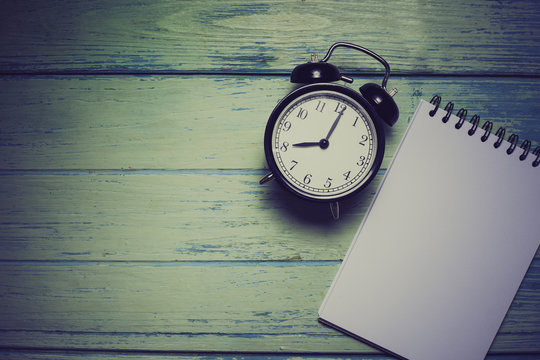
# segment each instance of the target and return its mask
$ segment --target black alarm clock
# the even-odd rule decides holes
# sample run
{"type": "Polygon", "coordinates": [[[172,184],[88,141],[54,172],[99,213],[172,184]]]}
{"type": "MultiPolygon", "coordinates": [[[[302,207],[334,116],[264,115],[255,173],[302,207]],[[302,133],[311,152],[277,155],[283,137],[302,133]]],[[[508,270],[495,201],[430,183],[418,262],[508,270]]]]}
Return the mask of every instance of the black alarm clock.
{"type": "Polygon", "coordinates": [[[298,66],[291,72],[291,82],[303,84],[279,102],[272,112],[268,120],[264,137],[264,147],[266,159],[271,172],[261,179],[260,184],[275,179],[287,190],[298,196],[309,200],[329,203],[332,214],[336,220],[339,216],[339,201],[364,189],[375,176],[381,165],[384,153],[385,143],[383,124],[393,126],[399,115],[398,108],[393,98],[397,90],[386,91],[386,85],[390,72],[390,67],[384,59],[370,50],[354,44],[340,42],[332,45],[323,59],[319,61],[316,55],[312,55],[312,61],[298,66]],[[340,80],[350,84],[354,81],[350,78],[342,75],[337,67],[327,62],[334,50],[339,47],[345,47],[360,51],[374,58],[384,65],[386,72],[381,85],[370,83],[363,85],[358,92],[346,86],[333,83],[340,80]]]}

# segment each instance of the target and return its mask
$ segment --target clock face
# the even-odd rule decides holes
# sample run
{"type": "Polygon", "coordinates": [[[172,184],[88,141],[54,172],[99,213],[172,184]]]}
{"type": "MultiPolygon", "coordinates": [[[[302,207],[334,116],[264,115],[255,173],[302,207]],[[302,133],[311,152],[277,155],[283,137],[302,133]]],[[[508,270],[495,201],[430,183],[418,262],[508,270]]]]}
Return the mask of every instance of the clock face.
{"type": "Polygon", "coordinates": [[[384,139],[379,128],[366,108],[360,104],[359,97],[352,90],[336,85],[324,85],[311,86],[309,92],[292,93],[280,103],[271,117],[265,145],[271,154],[271,166],[273,171],[284,185],[297,194],[315,200],[331,201],[344,197],[362,188],[373,178],[381,163],[384,145],[384,139]]]}

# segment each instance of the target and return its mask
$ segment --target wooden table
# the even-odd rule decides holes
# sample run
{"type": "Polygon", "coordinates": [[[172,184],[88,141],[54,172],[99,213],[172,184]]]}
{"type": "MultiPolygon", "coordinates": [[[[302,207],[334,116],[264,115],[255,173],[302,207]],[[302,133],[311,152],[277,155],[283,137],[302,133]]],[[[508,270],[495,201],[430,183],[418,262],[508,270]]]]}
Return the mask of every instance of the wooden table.
{"type": "MultiPolygon", "coordinates": [[[[252,358],[261,359],[318,358],[391,359],[386,355],[318,323],[316,313],[420,98],[429,100],[434,93],[520,136],[532,140],[534,147],[540,144],[540,2],[530,1],[339,1],[82,1],[3,1],[0,22],[0,359],[115,359],[252,358]],[[288,77],[293,66],[308,61],[312,51],[323,55],[332,43],[345,40],[370,48],[387,59],[393,70],[388,86],[398,88],[399,122],[387,132],[388,145],[381,173],[363,194],[343,203],[341,220],[333,221],[326,205],[308,204],[284,192],[275,182],[261,186],[257,182],[267,172],[262,142],[265,123],[275,104],[293,88],[288,77]]],[[[540,359],[540,256],[536,257],[490,350],[489,359],[540,359]]],[[[339,50],[331,60],[355,80],[354,89],[365,82],[380,82],[383,69],[373,60],[350,50],[339,50]]]]}

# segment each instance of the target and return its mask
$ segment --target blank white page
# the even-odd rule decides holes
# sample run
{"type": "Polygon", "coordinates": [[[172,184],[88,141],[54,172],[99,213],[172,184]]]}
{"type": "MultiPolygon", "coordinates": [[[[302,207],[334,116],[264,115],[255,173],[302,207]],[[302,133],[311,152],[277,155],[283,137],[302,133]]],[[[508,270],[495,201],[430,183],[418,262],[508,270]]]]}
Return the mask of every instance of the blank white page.
{"type": "Polygon", "coordinates": [[[540,167],[531,166],[535,155],[530,154],[524,162],[518,159],[523,151],[518,147],[510,156],[506,152],[511,143],[504,141],[498,150],[492,147],[497,138],[493,133],[485,143],[480,140],[484,132],[480,127],[472,137],[467,134],[472,124],[467,121],[459,131],[455,128],[458,118],[453,115],[446,124],[441,119],[447,113],[440,108],[433,118],[427,114],[435,106],[422,100],[412,119],[408,129],[319,311],[320,320],[384,349],[407,359],[449,360],[484,359],[540,243],[540,167]]]}

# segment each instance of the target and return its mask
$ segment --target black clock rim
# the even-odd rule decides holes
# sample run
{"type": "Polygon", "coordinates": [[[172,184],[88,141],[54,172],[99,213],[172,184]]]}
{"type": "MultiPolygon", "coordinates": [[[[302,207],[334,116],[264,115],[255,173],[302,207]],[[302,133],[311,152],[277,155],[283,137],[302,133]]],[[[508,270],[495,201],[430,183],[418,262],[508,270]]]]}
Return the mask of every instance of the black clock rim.
{"type": "Polygon", "coordinates": [[[384,130],[382,126],[382,121],[367,100],[362,97],[361,94],[352,89],[338,84],[321,83],[309,84],[296,89],[283,98],[276,106],[270,115],[266,126],[264,138],[264,147],[266,160],[270,170],[280,185],[290,192],[302,198],[316,202],[336,202],[348,198],[357,194],[367,186],[373,179],[380,168],[384,156],[385,144],[384,130]],[[307,93],[321,90],[337,92],[350,97],[361,105],[370,116],[374,123],[378,146],[373,165],[366,176],[366,180],[363,184],[353,191],[347,194],[333,198],[315,198],[298,191],[285,177],[279,170],[272,153],[272,135],[275,124],[284,108],[298,97],[307,93]]]}

